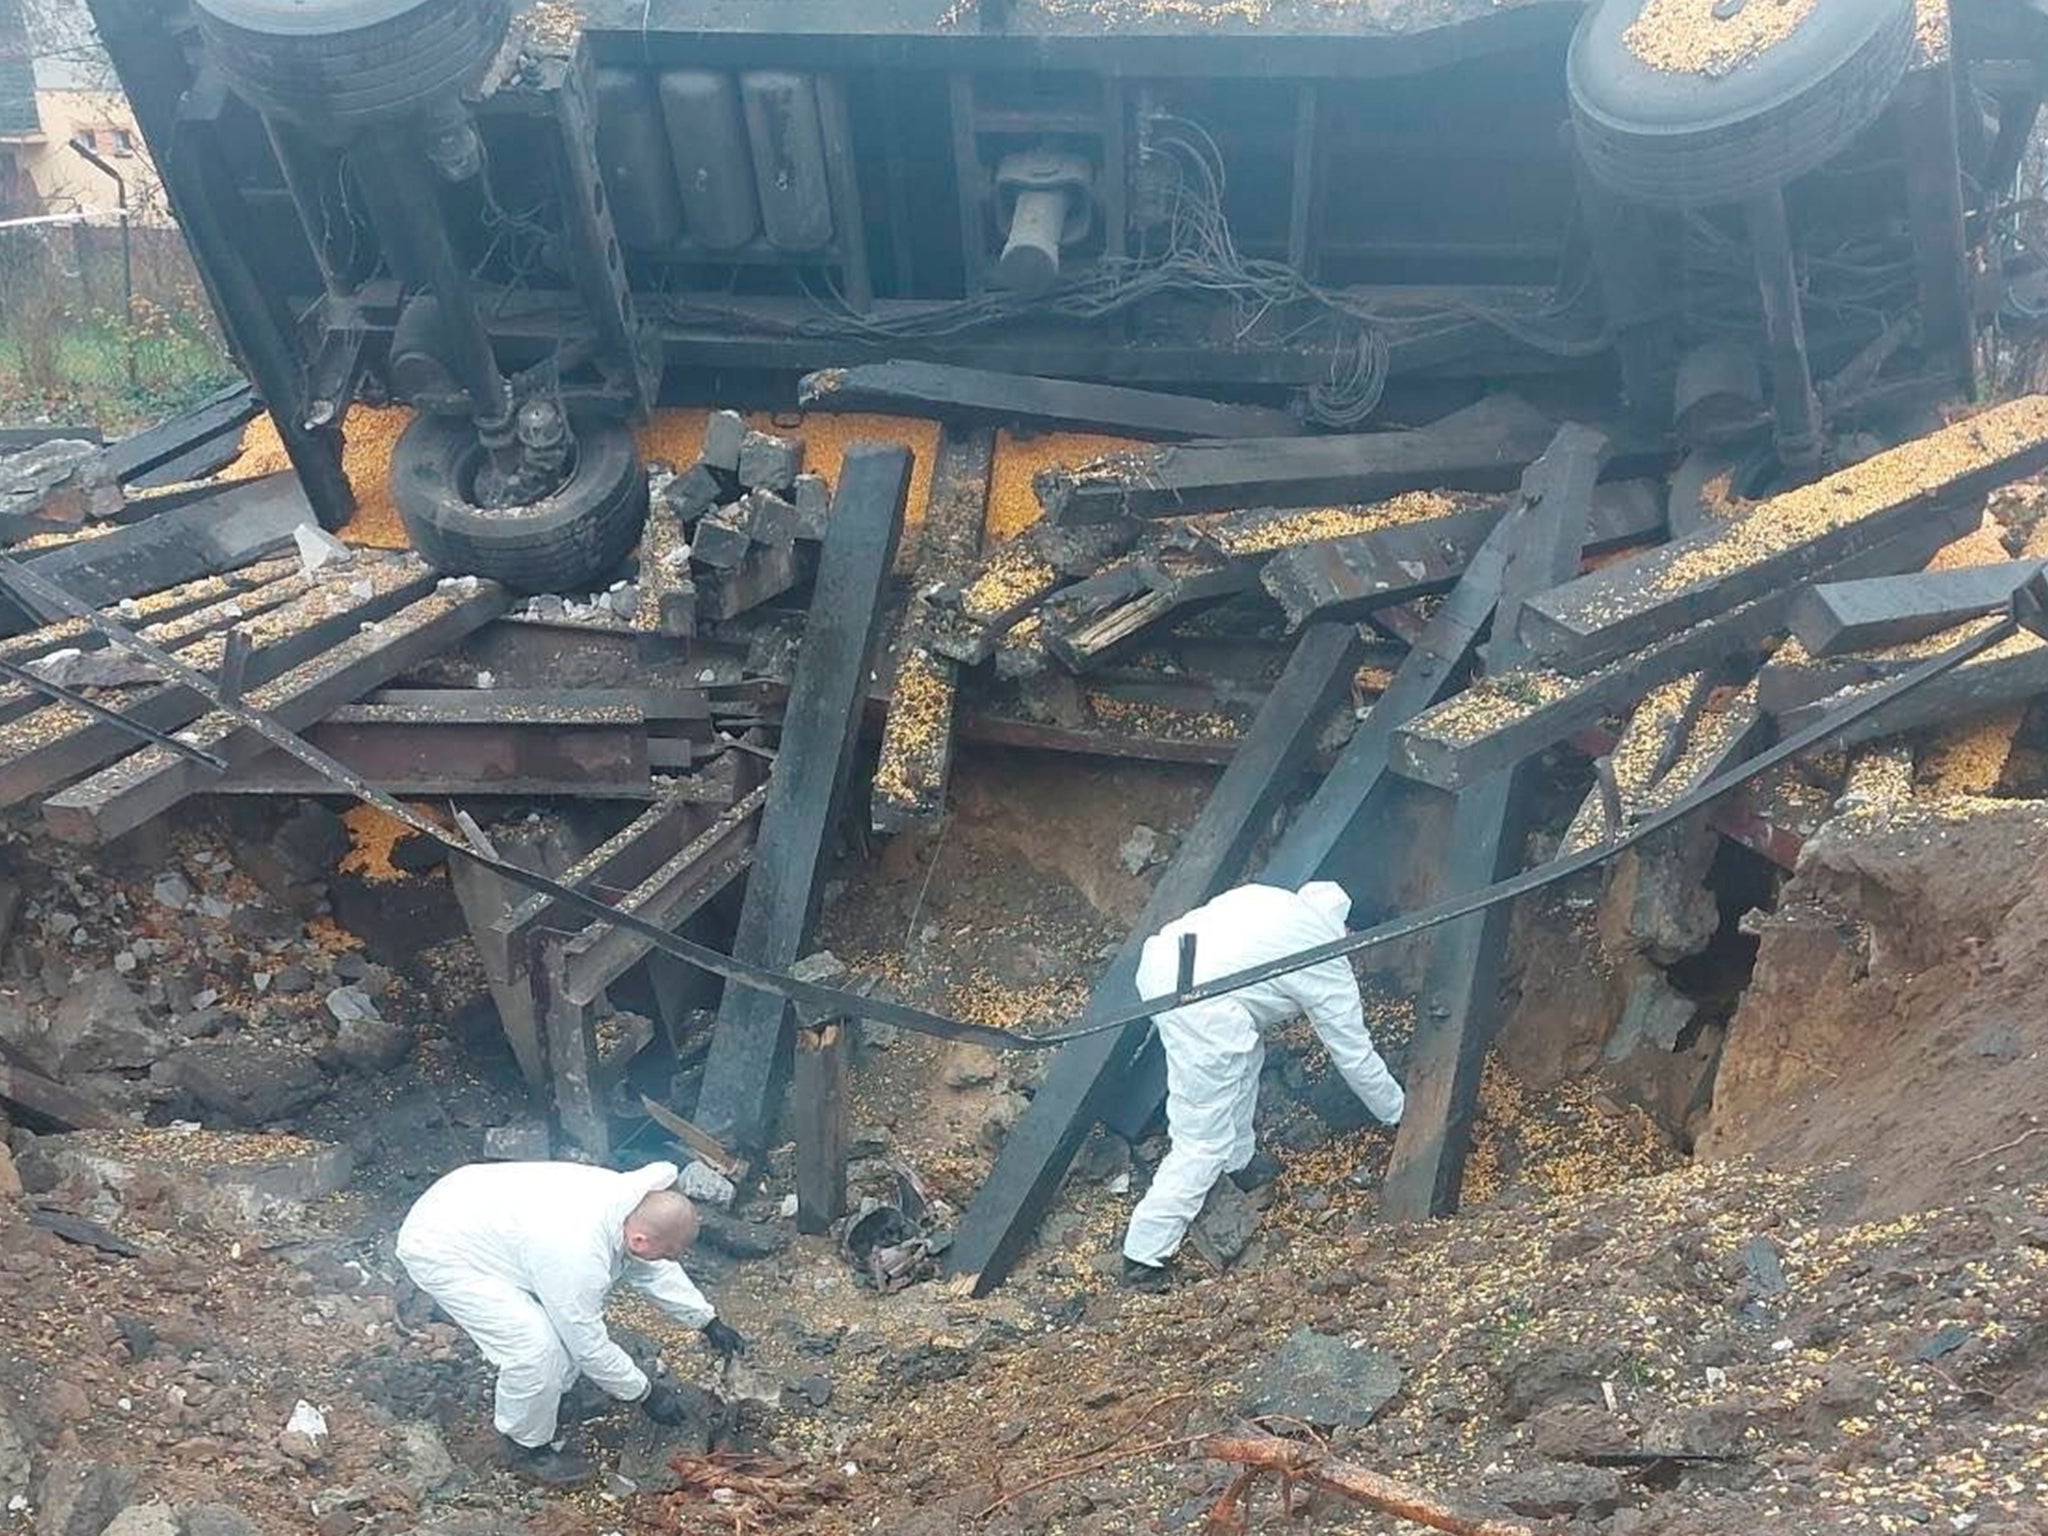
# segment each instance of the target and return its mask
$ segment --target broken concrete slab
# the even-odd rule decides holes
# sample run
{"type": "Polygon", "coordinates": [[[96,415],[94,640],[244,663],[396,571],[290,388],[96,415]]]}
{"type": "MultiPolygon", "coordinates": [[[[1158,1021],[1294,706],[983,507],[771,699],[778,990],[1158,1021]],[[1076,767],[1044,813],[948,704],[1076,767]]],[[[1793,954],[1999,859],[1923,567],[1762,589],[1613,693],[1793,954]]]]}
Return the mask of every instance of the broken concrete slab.
{"type": "Polygon", "coordinates": [[[1204,1205],[1188,1232],[1187,1243],[1217,1271],[1226,1270],[1241,1257],[1250,1245],[1260,1225],[1260,1213],[1256,1203],[1227,1176],[1212,1186],[1204,1205]]]}
{"type": "Polygon", "coordinates": [[[1251,1416],[1276,1415],[1324,1427],[1361,1427],[1369,1423],[1401,1389],[1403,1374],[1399,1362],[1387,1353],[1362,1347],[1344,1338],[1304,1328],[1296,1330],[1246,1382],[1244,1412],[1251,1416]]]}
{"type": "Polygon", "coordinates": [[[293,1220],[307,1204],[346,1188],[356,1160],[347,1146],[290,1138],[193,1131],[189,1152],[178,1145],[181,1133],[149,1132],[152,1141],[138,1145],[126,1139],[130,1133],[81,1132],[37,1137],[20,1155],[24,1182],[41,1191],[65,1187],[80,1193],[92,1209],[109,1213],[143,1192],[162,1199],[176,1212],[232,1227],[293,1220]]]}
{"type": "Polygon", "coordinates": [[[103,1536],[182,1536],[181,1523],[173,1507],[165,1503],[152,1501],[144,1504],[132,1505],[118,1513],[105,1528],[103,1536]]]}

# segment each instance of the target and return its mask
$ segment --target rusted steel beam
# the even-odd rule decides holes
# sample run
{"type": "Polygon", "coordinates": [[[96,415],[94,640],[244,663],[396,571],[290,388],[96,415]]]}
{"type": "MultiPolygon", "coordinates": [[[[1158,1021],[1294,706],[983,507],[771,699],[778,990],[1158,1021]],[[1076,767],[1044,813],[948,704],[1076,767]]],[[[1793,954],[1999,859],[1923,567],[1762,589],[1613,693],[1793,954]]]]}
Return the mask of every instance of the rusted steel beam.
{"type": "MultiPolygon", "coordinates": [[[[248,692],[248,704],[291,729],[308,725],[502,613],[510,599],[495,582],[450,581],[378,623],[361,629],[319,655],[248,692]]],[[[149,746],[44,802],[44,820],[57,835],[76,842],[99,842],[115,837],[194,794],[207,791],[213,778],[203,765],[159,747],[149,746]]],[[[269,748],[264,736],[229,715],[213,715],[188,728],[182,736],[233,765],[246,762],[269,748]]]]}

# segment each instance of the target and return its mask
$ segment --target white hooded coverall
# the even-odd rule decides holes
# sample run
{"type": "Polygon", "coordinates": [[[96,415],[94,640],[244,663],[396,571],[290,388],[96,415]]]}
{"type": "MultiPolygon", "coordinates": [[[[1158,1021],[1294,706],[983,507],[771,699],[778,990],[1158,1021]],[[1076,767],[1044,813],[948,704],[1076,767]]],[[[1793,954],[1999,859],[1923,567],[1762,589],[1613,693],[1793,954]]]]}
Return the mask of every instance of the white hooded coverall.
{"type": "Polygon", "coordinates": [[[471,1339],[496,1369],[495,1428],[523,1447],[537,1448],[555,1439],[559,1401],[581,1373],[614,1398],[635,1402],[646,1395],[650,1381],[606,1330],[602,1311],[609,1291],[622,1278],[648,1295],[668,1315],[686,1327],[702,1329],[716,1311],[675,1261],[641,1261],[625,1249],[624,1221],[647,1193],[672,1187],[679,1175],[675,1164],[660,1161],[626,1173],[565,1162],[508,1162],[463,1166],[442,1177],[416,1201],[400,1228],[395,1248],[408,1274],[471,1339]]]}
{"type": "MultiPolygon", "coordinates": [[[[1219,1176],[1245,1168],[1256,1151],[1254,1121],[1264,1050],[1260,1027],[1301,1013],[1307,1017],[1345,1081],[1380,1122],[1393,1126],[1402,1117],[1404,1096],[1365,1029],[1361,992],[1347,961],[1338,958],[1155,1017],[1167,1068],[1170,1148],[1130,1221],[1122,1251],[1129,1260],[1158,1266],[1174,1253],[1219,1176]]],[[[1164,928],[1144,945],[1136,975],[1137,991],[1146,999],[1172,995],[1177,989],[1181,935],[1196,935],[1194,980],[1204,982],[1343,937],[1351,901],[1340,885],[1314,881],[1297,892],[1254,884],[1230,890],[1164,928]]]]}

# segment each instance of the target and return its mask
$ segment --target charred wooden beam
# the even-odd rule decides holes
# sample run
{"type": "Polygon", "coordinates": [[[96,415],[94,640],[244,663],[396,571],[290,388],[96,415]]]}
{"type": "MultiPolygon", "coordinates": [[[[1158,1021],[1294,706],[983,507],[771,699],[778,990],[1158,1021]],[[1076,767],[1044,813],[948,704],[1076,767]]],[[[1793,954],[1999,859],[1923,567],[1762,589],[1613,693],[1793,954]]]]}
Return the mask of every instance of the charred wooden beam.
{"type": "MultiPolygon", "coordinates": [[[[1787,587],[1648,644],[1634,655],[1578,676],[1531,663],[1490,677],[1417,717],[1396,736],[1393,759],[1396,771],[1442,788],[1455,788],[1530,756],[1634,704],[1650,690],[1687,673],[1715,665],[1757,647],[1781,628],[1798,587],[1787,587]]],[[[1846,579],[1916,568],[1978,518],[1973,506],[1931,509],[1922,520],[1886,542],[1843,560],[1828,573],[1846,579]]],[[[1543,598],[1524,610],[1526,622],[1543,598]]]]}
{"type": "Polygon", "coordinates": [[[1520,633],[1535,655],[1579,673],[1816,575],[1927,521],[1937,508],[1968,507],[1992,488],[2048,464],[2048,398],[2028,397],[1993,409],[1761,504],[1740,518],[1587,575],[1531,602],[1522,615],[1520,633]]]}
{"type": "MultiPolygon", "coordinates": [[[[258,642],[248,659],[245,686],[261,685],[350,639],[364,623],[377,621],[434,590],[435,578],[414,559],[376,561],[349,581],[339,574],[268,614],[250,627],[258,642]],[[364,599],[351,590],[357,579],[371,583],[371,595],[364,599]]],[[[135,735],[68,705],[50,704],[0,725],[0,805],[15,803],[86,773],[134,749],[135,735]]],[[[178,684],[163,684],[118,701],[122,714],[164,731],[177,729],[204,713],[205,701],[178,684]]],[[[204,672],[217,674],[227,651],[227,634],[215,632],[182,651],[179,659],[204,672]]]]}
{"type": "MultiPolygon", "coordinates": [[[[1137,1006],[1136,965],[1145,939],[1233,882],[1311,752],[1331,710],[1348,690],[1363,643],[1353,625],[1323,625],[1307,630],[1256,721],[1155,887],[1137,923],[1091,994],[1083,1021],[1106,1018],[1137,1006]]],[[[1150,1030],[1147,1023],[1070,1042],[1057,1053],[1035,1097],[1007,1139],[994,1168],[965,1214],[947,1261],[952,1274],[965,1278],[978,1296],[1001,1284],[1034,1234],[1082,1141],[1115,1095],[1121,1078],[1150,1030]]]]}
{"type": "Polygon", "coordinates": [[[1905,185],[1919,294],[1919,346],[1924,355],[1949,371],[1958,394],[1967,399],[1975,392],[1976,355],[1971,286],[1972,266],[1965,226],[1962,175],[1958,143],[1957,86],[1952,48],[1941,58],[1909,72],[1899,87],[1891,108],[1905,164],[1905,185]]]}
{"type": "Polygon", "coordinates": [[[959,663],[933,649],[930,637],[936,619],[927,594],[965,581],[978,559],[985,524],[995,446],[994,432],[979,428],[947,428],[939,443],[925,515],[920,531],[912,589],[894,649],[898,660],[870,801],[870,822],[876,832],[895,833],[931,825],[943,811],[952,758],[959,663]]]}
{"type": "Polygon", "coordinates": [[[264,408],[247,383],[234,384],[155,425],[117,440],[106,448],[102,461],[113,479],[124,485],[132,483],[145,487],[175,484],[210,472],[196,466],[212,459],[215,469],[232,460],[240,448],[242,428],[264,408]]]}
{"type": "MultiPolygon", "coordinates": [[[[1259,579],[1295,626],[1316,618],[1362,618],[1386,606],[1449,588],[1459,577],[1488,533],[1497,525],[1508,503],[1505,499],[1439,498],[1443,513],[1286,548],[1267,564],[1259,579]]],[[[1597,552],[1645,542],[1662,534],[1665,513],[1645,481],[1632,480],[1597,489],[1587,549],[1597,552]]],[[[1426,505],[1431,493],[1417,493],[1395,501],[1426,505]]]]}
{"type": "Polygon", "coordinates": [[[1289,437],[1301,434],[1302,424],[1287,412],[1129,388],[910,361],[893,361],[820,371],[802,378],[798,402],[806,409],[826,411],[897,411],[994,426],[1018,424],[1157,439],[1289,437]]]}
{"type": "MultiPolygon", "coordinates": [[[[1409,1051],[1406,1106],[1384,1179],[1379,1205],[1391,1220],[1416,1220],[1454,1209],[1458,1202],[1482,1067],[1499,1024],[1500,997],[1513,905],[1503,902],[1435,930],[1418,1002],[1416,1032],[1409,1051]]],[[[1576,574],[1590,518],[1593,488],[1610,448],[1605,436],[1588,428],[1568,423],[1524,477],[1487,660],[1489,668],[1511,669],[1525,658],[1513,619],[1528,602],[1576,574]]],[[[1521,866],[1530,787],[1522,764],[1515,762],[1458,790],[1444,852],[1441,888],[1445,895],[1479,889],[1515,874],[1521,866]]]]}
{"type": "Polygon", "coordinates": [[[793,1090],[796,1130],[796,1221],[799,1232],[814,1235],[826,1233],[845,1211],[847,1152],[847,1071],[851,1032],[849,1022],[834,1020],[801,1032],[797,1038],[793,1090]]]}
{"type": "MultiPolygon", "coordinates": [[[[313,512],[295,481],[289,475],[277,475],[229,488],[207,498],[93,538],[79,540],[27,557],[34,570],[85,602],[99,607],[235,569],[290,546],[295,528],[314,521],[313,512]]],[[[36,610],[32,600],[0,592],[0,627],[11,633],[60,616],[36,610]]]]}
{"type": "Polygon", "coordinates": [[[696,582],[695,617],[721,620],[733,618],[798,585],[806,564],[801,550],[795,545],[781,548],[749,542],[743,557],[733,568],[704,571],[696,582]]]}
{"type": "MultiPolygon", "coordinates": [[[[863,445],[846,454],[782,728],[781,743],[732,952],[757,964],[784,967],[798,958],[815,912],[819,881],[845,785],[882,625],[884,592],[894,562],[909,482],[910,455],[900,448],[863,445]]],[[[759,1153],[773,1104],[775,1076],[789,1044],[786,999],[748,988],[728,987],[722,997],[696,1118],[713,1135],[737,1149],[759,1153]]]]}
{"type": "MultiPolygon", "coordinates": [[[[747,870],[755,852],[757,827],[771,791],[757,787],[698,833],[620,899],[619,908],[665,928],[677,929],[747,870]]],[[[554,995],[582,1006],[595,1003],[606,988],[652,952],[653,943],[644,935],[611,922],[597,921],[566,940],[560,948],[554,995]]]]}
{"type": "Polygon", "coordinates": [[[1532,407],[1509,395],[1489,399],[1430,426],[1411,431],[1290,439],[1258,439],[1203,442],[1119,455],[1080,469],[1047,471],[1036,488],[1051,520],[1069,523],[1095,523],[1123,517],[1169,517],[1253,507],[1295,507],[1382,499],[1406,491],[1431,488],[1506,489],[1549,441],[1553,424],[1532,407]]]}
{"type": "Polygon", "coordinates": [[[1598,784],[1588,793],[1560,840],[1559,856],[1576,854],[1620,835],[1628,822],[1639,818],[1643,799],[1678,759],[1707,699],[1711,675],[1703,671],[1684,675],[1651,689],[1632,711],[1616,743],[1606,754],[1615,801],[1615,824],[1610,824],[1605,792],[1598,784]]]}
{"type": "Polygon", "coordinates": [[[2044,566],[2041,560],[2018,560],[1989,565],[1968,566],[1847,582],[1818,583],[1803,591],[1793,605],[1787,623],[1809,657],[1825,659],[1872,648],[1909,644],[1979,616],[2005,610],[2014,592],[2044,566]]]}
{"type": "MultiPolygon", "coordinates": [[[[357,631],[319,655],[249,691],[248,705],[293,730],[310,724],[505,611],[509,598],[498,584],[467,579],[449,583],[386,618],[357,631]]],[[[209,786],[213,777],[201,763],[159,747],[147,747],[43,803],[44,820],[57,835],[80,843],[111,839],[209,786]]],[[[214,714],[185,730],[182,737],[232,764],[245,763],[269,746],[262,734],[229,715],[214,714]]]]}
{"type": "MultiPolygon", "coordinates": [[[[2006,640],[1855,722],[1831,741],[1834,746],[1848,747],[1913,730],[1964,720],[2001,709],[2048,690],[2048,643],[2022,629],[2006,640]]],[[[1878,683],[1869,683],[1792,708],[1778,717],[1780,729],[1788,734],[1802,729],[1878,683]]],[[[1970,632],[1966,629],[1947,638],[1958,641],[1970,632]]]]}
{"type": "MultiPolygon", "coordinates": [[[[645,716],[633,705],[529,707],[498,721],[476,717],[423,718],[418,710],[372,705],[343,707],[305,730],[305,739],[377,788],[401,796],[447,795],[650,799],[655,793],[650,774],[650,746],[645,716]]],[[[207,783],[205,792],[223,794],[328,794],[332,781],[289,754],[272,748],[207,783]]]]}

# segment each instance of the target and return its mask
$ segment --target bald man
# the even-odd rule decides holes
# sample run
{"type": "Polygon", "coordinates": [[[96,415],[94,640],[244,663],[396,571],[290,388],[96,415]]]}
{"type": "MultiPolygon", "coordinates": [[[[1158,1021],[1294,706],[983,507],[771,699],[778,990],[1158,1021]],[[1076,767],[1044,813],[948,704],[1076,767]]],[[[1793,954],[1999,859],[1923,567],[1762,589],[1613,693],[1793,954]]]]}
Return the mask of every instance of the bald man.
{"type": "Polygon", "coordinates": [[[744,1351],[742,1337],[716,1318],[715,1310],[677,1262],[695,1241],[699,1222],[692,1202],[672,1189],[679,1169],[662,1161],[626,1173],[563,1162],[478,1163],[456,1169],[429,1187],[408,1213],[397,1237],[397,1256],[414,1282],[467,1334],[497,1371],[494,1421],[514,1468],[535,1481],[563,1487],[587,1480],[594,1470],[587,1458],[555,1445],[560,1400],[580,1373],[614,1398],[637,1403],[658,1422],[678,1423],[686,1411],[674,1390],[650,1379],[609,1335],[602,1316],[606,1297],[622,1278],[679,1323],[700,1330],[720,1356],[744,1351]]]}

